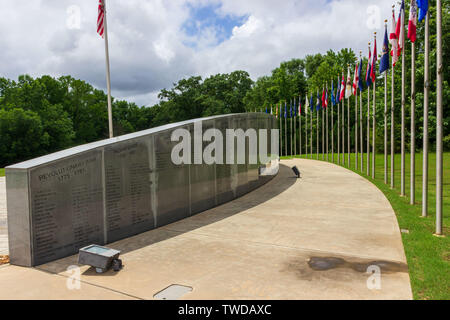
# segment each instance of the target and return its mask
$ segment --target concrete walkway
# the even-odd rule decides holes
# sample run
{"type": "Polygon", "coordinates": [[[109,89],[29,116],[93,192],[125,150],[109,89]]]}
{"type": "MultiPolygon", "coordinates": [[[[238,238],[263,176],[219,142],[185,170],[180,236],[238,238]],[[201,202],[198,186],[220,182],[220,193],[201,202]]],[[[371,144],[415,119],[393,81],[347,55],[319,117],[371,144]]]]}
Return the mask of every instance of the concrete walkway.
{"type": "Polygon", "coordinates": [[[81,289],[67,289],[68,276],[67,267],[76,264],[76,255],[35,268],[23,268],[9,265],[0,267],[0,299],[153,299],[155,294],[173,284],[191,287],[192,291],[183,295],[181,299],[412,299],[407,265],[396,217],[388,201],[376,187],[355,173],[329,163],[310,160],[284,160],[278,176],[263,187],[237,200],[176,223],[109,245],[122,251],[124,269],[117,273],[110,271],[100,275],[90,268],[81,265],[81,289]],[[302,173],[302,179],[294,179],[290,167],[296,164],[302,173]],[[367,273],[368,269],[381,271],[380,276],[367,273]],[[380,285],[379,289],[368,288],[368,283],[380,285]]]}

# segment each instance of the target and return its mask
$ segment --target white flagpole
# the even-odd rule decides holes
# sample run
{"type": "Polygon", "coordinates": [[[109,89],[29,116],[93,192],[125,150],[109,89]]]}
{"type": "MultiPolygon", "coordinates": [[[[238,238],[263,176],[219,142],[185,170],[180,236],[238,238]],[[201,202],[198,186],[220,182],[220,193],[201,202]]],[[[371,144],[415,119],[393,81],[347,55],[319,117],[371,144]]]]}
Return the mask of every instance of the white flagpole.
{"type": "MultiPolygon", "coordinates": [[[[294,156],[298,155],[297,154],[297,143],[296,134],[297,136],[296,129],[296,118],[295,115],[293,119],[294,131],[294,156]]],[[[294,107],[293,105],[294,111],[294,116],[297,112],[295,111],[296,105],[296,98],[294,95],[294,107]]]]}
{"type": "Polygon", "coordinates": [[[285,144],[284,142],[285,148],[285,156],[289,155],[288,154],[287,143],[287,102],[285,99],[285,107],[284,111],[285,123],[285,144]]]}
{"type": "MultiPolygon", "coordinates": [[[[367,165],[366,172],[368,177],[370,174],[370,86],[368,86],[368,95],[367,114],[367,165]]],[[[369,53],[371,50],[370,45],[370,41],[369,44],[369,53]]],[[[370,75],[367,75],[367,77],[370,77],[370,75]]],[[[367,62],[370,63],[370,61],[367,62]]]]}
{"type": "MultiPolygon", "coordinates": [[[[338,154],[337,153],[338,160],[337,158],[339,166],[340,165],[341,159],[341,152],[340,133],[340,104],[339,100],[340,92],[337,92],[337,94],[336,99],[338,100],[337,103],[337,107],[338,111],[337,116],[337,136],[338,150],[337,148],[338,154]]],[[[339,89],[338,91],[340,91],[339,89]]]]}
{"type": "Polygon", "coordinates": [[[293,129],[292,118],[293,114],[292,109],[292,98],[290,101],[290,134],[290,153],[291,158],[293,155],[293,129]]]}
{"type": "MultiPolygon", "coordinates": [[[[376,142],[376,76],[374,81],[373,79],[373,98],[372,119],[372,179],[375,179],[375,162],[376,150],[375,146],[376,142]]],[[[376,37],[376,32],[374,32],[374,49],[375,52],[376,37]]],[[[375,70],[373,74],[376,74],[376,65],[372,65],[373,70],[375,70]]],[[[374,51],[373,62],[374,61],[376,52],[375,53],[374,51]]]]}
{"type": "MultiPolygon", "coordinates": [[[[358,148],[358,84],[356,81],[355,97],[355,129],[354,133],[355,149],[355,170],[358,170],[358,163],[359,159],[358,148]]],[[[358,71],[356,67],[357,67],[358,61],[355,68],[355,72],[357,73],[358,71]]],[[[356,76],[355,79],[356,80],[356,76]]]]}
{"type": "Polygon", "coordinates": [[[405,50],[406,50],[404,38],[405,18],[405,11],[406,10],[402,9],[400,23],[402,24],[400,28],[401,32],[400,33],[400,37],[404,39],[401,40],[403,45],[402,50],[402,82],[401,103],[401,196],[406,196],[405,187],[405,78],[406,74],[405,67],[405,50]],[[403,36],[402,34],[403,31],[403,36]]]}
{"type": "Polygon", "coordinates": [[[106,71],[107,89],[108,101],[107,99],[108,105],[108,112],[109,132],[109,137],[111,138],[114,136],[113,133],[112,108],[111,97],[111,90],[110,73],[109,50],[108,38],[107,25],[107,21],[106,0],[102,0],[103,6],[104,15],[103,19],[104,23],[104,35],[105,45],[106,67],[106,71]]]}
{"type": "MultiPolygon", "coordinates": [[[[302,124],[301,109],[300,107],[299,118],[299,148],[300,158],[302,155],[302,124]]],[[[299,94],[299,107],[301,104],[301,97],[299,94]]]]}
{"type": "MultiPolygon", "coordinates": [[[[360,112],[359,116],[360,128],[360,154],[361,152],[360,161],[360,171],[364,173],[364,155],[363,136],[363,91],[360,90],[360,104],[359,102],[360,108],[359,106],[360,112]]],[[[362,51],[360,51],[360,62],[362,63],[362,51]]],[[[362,77],[362,73],[358,76],[362,77]]],[[[360,82],[363,79],[359,79],[360,82]]],[[[362,69],[362,65],[361,66],[361,71],[362,69]]]]}
{"type": "Polygon", "coordinates": [[[428,145],[429,141],[428,134],[428,124],[429,102],[429,85],[430,87],[429,78],[429,11],[428,9],[425,19],[425,50],[424,73],[424,114],[423,137],[423,170],[422,193],[422,217],[428,217],[428,160],[428,145]]]}
{"type": "Polygon", "coordinates": [[[324,156],[325,152],[324,145],[324,114],[325,113],[324,110],[324,105],[322,105],[321,111],[322,115],[322,119],[321,124],[322,128],[321,132],[322,136],[322,161],[324,161],[324,156]]]}
{"type": "MultiPolygon", "coordinates": [[[[331,106],[331,145],[332,161],[334,164],[334,105],[332,101],[331,106]]],[[[332,80],[332,87],[334,90],[333,81],[335,80],[332,80]]],[[[334,92],[332,92],[332,97],[334,94],[334,92]]]]}
{"type": "Polygon", "coordinates": [[[410,154],[410,204],[413,205],[415,204],[415,99],[416,95],[415,90],[415,43],[411,41],[411,64],[412,62],[411,71],[411,114],[410,133],[411,137],[410,154]]]}
{"type": "Polygon", "coordinates": [[[345,89],[346,83],[345,78],[345,74],[343,71],[344,77],[344,96],[342,100],[342,163],[345,167],[345,89]]]}
{"type": "Polygon", "coordinates": [[[442,235],[443,223],[442,219],[443,203],[443,124],[442,93],[443,75],[442,38],[442,7],[441,0],[437,0],[436,3],[437,47],[437,88],[436,92],[437,124],[436,170],[436,235],[442,235]]]}
{"type": "MultiPolygon", "coordinates": [[[[347,156],[348,162],[347,164],[350,169],[351,164],[350,157],[350,152],[351,148],[350,143],[350,97],[348,97],[347,100],[347,149],[348,153],[347,156]]],[[[349,70],[349,65],[348,68],[349,70]]]]}
{"type": "Polygon", "coordinates": [[[316,108],[316,141],[316,159],[319,160],[319,110],[317,110],[317,105],[316,108]]]}
{"type": "MultiPolygon", "coordinates": [[[[311,111],[310,114],[311,114],[310,119],[310,137],[310,157],[312,160],[313,156],[313,111],[311,111]]],[[[314,111],[314,107],[313,105],[313,109],[314,111]]]]}
{"type": "MultiPolygon", "coordinates": [[[[386,70],[385,69],[384,76],[384,183],[388,185],[388,163],[387,142],[388,144],[387,137],[387,111],[388,113],[387,104],[387,75],[388,71],[386,70]]],[[[387,24],[388,20],[385,20],[385,27],[387,31],[387,24]]]]}
{"type": "Polygon", "coordinates": [[[329,159],[329,134],[328,117],[328,82],[326,85],[326,97],[327,101],[326,114],[326,154],[327,152],[326,160],[328,163],[329,159]]]}
{"type": "Polygon", "coordinates": [[[391,74],[391,140],[390,138],[391,142],[390,141],[391,147],[391,170],[390,185],[391,189],[395,189],[395,178],[394,180],[395,172],[395,141],[394,137],[395,117],[395,97],[394,93],[395,85],[394,87],[395,73],[395,68],[393,64],[392,63],[391,74]]]}
{"type": "MultiPolygon", "coordinates": [[[[308,107],[306,102],[305,104],[305,155],[307,159],[308,157],[308,114],[307,109],[308,107]]],[[[307,97],[306,99],[308,99],[307,97]]]]}

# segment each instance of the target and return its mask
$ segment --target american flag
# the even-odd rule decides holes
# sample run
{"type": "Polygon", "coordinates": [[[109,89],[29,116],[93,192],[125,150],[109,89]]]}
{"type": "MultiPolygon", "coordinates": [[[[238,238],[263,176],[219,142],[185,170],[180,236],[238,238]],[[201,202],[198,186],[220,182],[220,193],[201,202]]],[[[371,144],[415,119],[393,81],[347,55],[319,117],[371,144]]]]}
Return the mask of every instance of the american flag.
{"type": "Polygon", "coordinates": [[[99,0],[98,13],[97,28],[97,32],[103,39],[104,37],[104,16],[105,12],[104,11],[104,7],[103,0],[99,0]]]}

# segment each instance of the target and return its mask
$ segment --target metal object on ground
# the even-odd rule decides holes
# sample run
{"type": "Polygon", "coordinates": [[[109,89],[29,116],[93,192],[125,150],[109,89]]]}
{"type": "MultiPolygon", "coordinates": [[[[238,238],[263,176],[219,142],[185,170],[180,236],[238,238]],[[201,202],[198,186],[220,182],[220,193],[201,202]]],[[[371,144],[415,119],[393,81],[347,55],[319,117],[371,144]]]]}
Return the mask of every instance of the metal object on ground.
{"type": "Polygon", "coordinates": [[[292,169],[294,173],[297,177],[298,178],[300,178],[300,172],[296,166],[295,165],[292,169]]]}
{"type": "Polygon", "coordinates": [[[122,267],[122,261],[118,258],[120,254],[120,251],[97,245],[90,245],[79,250],[79,254],[78,261],[79,264],[89,265],[95,268],[97,273],[102,273],[108,270],[112,265],[115,271],[119,271],[122,267]]]}

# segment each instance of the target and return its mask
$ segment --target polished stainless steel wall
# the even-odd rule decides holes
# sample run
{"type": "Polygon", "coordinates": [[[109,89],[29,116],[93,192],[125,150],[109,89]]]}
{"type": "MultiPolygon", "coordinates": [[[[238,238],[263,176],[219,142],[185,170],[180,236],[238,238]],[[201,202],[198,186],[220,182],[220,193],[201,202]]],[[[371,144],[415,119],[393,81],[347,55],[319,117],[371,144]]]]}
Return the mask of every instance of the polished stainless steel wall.
{"type": "MultiPolygon", "coordinates": [[[[79,248],[93,243],[103,245],[171,223],[232,200],[257,188],[271,179],[278,171],[278,135],[269,130],[278,128],[278,123],[273,116],[261,113],[246,113],[199,119],[169,125],[77,147],[7,167],[6,174],[9,247],[11,263],[24,266],[34,266],[77,253],[79,248]],[[258,146],[273,155],[272,159],[254,164],[249,164],[249,140],[245,141],[246,164],[173,164],[171,158],[172,148],[180,142],[171,142],[172,131],[183,127],[191,133],[191,158],[194,159],[194,126],[201,123],[204,132],[209,128],[219,129],[224,138],[223,149],[225,162],[227,150],[225,138],[227,129],[269,129],[267,145],[258,146]]],[[[202,142],[204,148],[212,142],[202,142]]],[[[237,158],[237,143],[235,143],[235,158],[237,158]]]]}

